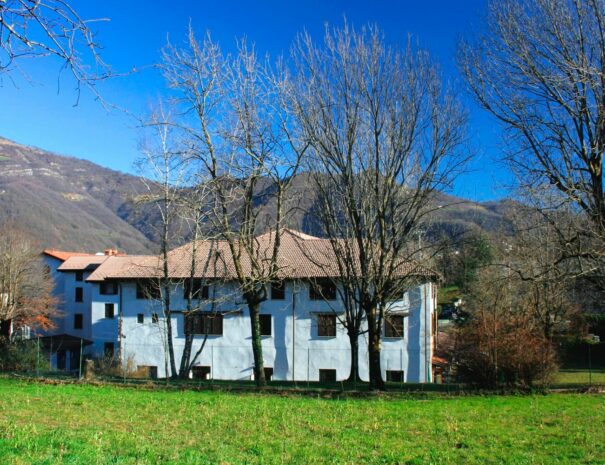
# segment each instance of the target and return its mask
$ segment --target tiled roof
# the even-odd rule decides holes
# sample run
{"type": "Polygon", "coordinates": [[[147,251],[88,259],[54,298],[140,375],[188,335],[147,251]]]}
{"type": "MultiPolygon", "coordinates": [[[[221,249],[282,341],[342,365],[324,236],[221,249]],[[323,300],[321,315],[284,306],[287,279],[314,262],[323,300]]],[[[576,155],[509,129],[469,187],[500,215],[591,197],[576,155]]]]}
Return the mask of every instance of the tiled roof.
{"type": "MultiPolygon", "coordinates": [[[[329,240],[319,238],[284,228],[280,235],[280,245],[278,259],[278,277],[284,279],[331,277],[336,277],[340,275],[332,247],[329,240]]],[[[159,256],[112,256],[105,259],[89,277],[88,281],[101,281],[105,279],[127,279],[162,277],[162,262],[159,256]]],[[[195,277],[210,279],[236,279],[236,270],[227,240],[204,240],[195,242],[196,257],[195,277]]],[[[250,275],[253,262],[265,266],[270,263],[274,242],[274,232],[256,236],[253,255],[241,250],[243,272],[250,275]]],[[[194,244],[192,242],[173,250],[169,254],[169,275],[175,279],[189,278],[194,244]]],[[[433,277],[435,273],[413,262],[403,262],[401,268],[401,274],[433,277]]]]}
{"type": "Polygon", "coordinates": [[[48,248],[43,250],[44,254],[60,260],[65,261],[71,257],[76,256],[88,256],[93,254],[84,253],[80,252],[60,251],[62,250],[48,248]]]}
{"type": "Polygon", "coordinates": [[[160,277],[162,274],[160,257],[152,255],[129,255],[121,256],[107,256],[103,262],[93,271],[87,279],[87,281],[102,281],[106,279],[118,278],[127,279],[147,278],[160,277]]]}
{"type": "Polygon", "coordinates": [[[104,262],[104,261],[110,257],[103,255],[86,255],[82,256],[74,256],[70,257],[66,260],[58,267],[58,271],[81,271],[93,269],[97,266],[104,262]]]}

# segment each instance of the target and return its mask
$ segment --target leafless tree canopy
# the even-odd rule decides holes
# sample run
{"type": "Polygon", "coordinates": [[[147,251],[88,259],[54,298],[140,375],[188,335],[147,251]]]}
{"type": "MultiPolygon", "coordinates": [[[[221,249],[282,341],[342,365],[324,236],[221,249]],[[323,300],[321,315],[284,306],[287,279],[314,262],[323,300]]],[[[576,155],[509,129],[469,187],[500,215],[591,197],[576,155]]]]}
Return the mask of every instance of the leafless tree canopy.
{"type": "Polygon", "coordinates": [[[17,66],[20,59],[46,56],[58,58],[63,64],[63,68],[74,77],[78,90],[83,83],[93,90],[97,82],[110,76],[111,72],[109,66],[103,62],[98,52],[100,47],[96,40],[92,25],[101,19],[91,20],[83,19],[69,2],[61,0],[0,0],[0,75],[17,66]]]}
{"type": "Polygon", "coordinates": [[[603,152],[605,148],[605,96],[604,91],[605,49],[605,2],[601,0],[506,0],[490,2],[486,30],[471,40],[460,43],[459,64],[472,92],[481,105],[503,123],[506,130],[510,161],[523,186],[537,201],[543,212],[558,210],[565,204],[578,218],[579,227],[563,240],[562,254],[582,258],[579,267],[583,273],[593,272],[603,277],[602,251],[605,234],[605,201],[603,193],[603,152]]]}
{"type": "Polygon", "coordinates": [[[52,296],[53,286],[53,281],[43,263],[40,254],[40,249],[34,241],[28,238],[27,233],[12,224],[5,224],[0,227],[0,236],[2,240],[0,244],[0,322],[3,332],[0,336],[10,336],[11,331],[25,325],[35,328],[47,329],[53,326],[52,318],[58,315],[56,298],[52,296]]]}
{"type": "Polygon", "coordinates": [[[277,258],[280,246],[280,229],[286,225],[284,218],[289,209],[285,195],[293,177],[298,170],[305,147],[295,136],[283,96],[286,74],[277,71],[268,60],[259,58],[254,49],[244,41],[238,42],[236,54],[224,55],[218,45],[207,34],[202,42],[198,41],[190,27],[186,45],[181,48],[169,43],[163,51],[162,69],[169,87],[175,91],[174,105],[179,110],[177,124],[188,143],[189,162],[198,174],[198,181],[211,185],[211,203],[206,215],[208,222],[221,238],[227,240],[241,291],[250,309],[255,378],[260,385],[265,383],[260,339],[259,306],[267,297],[267,285],[276,280],[278,272],[277,258]],[[274,239],[270,248],[260,247],[256,238],[259,232],[272,233],[274,239]],[[273,215],[261,215],[261,205],[269,201],[275,204],[273,215]],[[250,269],[246,270],[243,263],[249,263],[250,269]]]}
{"type": "Polygon", "coordinates": [[[437,70],[426,53],[410,44],[403,50],[387,46],[380,31],[372,27],[357,31],[346,24],[340,29],[327,28],[323,44],[317,45],[307,33],[299,36],[292,53],[295,66],[295,80],[289,95],[302,133],[312,146],[307,165],[315,175],[320,200],[319,217],[325,234],[331,239],[342,275],[356,301],[367,317],[371,349],[370,377],[377,388],[381,386],[379,363],[380,332],[385,304],[394,293],[403,292],[407,284],[401,275],[401,264],[416,257],[419,227],[428,212],[431,193],[448,187],[466,159],[462,146],[465,140],[466,116],[455,97],[442,83],[437,70]]]}

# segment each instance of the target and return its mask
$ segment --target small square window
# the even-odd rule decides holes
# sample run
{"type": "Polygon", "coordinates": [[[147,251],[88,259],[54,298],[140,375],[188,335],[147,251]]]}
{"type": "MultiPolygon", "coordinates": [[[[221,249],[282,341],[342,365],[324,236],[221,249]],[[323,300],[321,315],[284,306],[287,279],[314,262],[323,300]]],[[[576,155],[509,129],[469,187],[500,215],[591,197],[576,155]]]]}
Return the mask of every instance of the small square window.
{"type": "Polygon", "coordinates": [[[144,314],[142,313],[138,313],[137,316],[137,323],[142,324],[144,324],[144,314]]]}
{"type": "Polygon", "coordinates": [[[74,329],[79,330],[83,329],[83,314],[81,313],[77,313],[75,314],[74,315],[74,329]]]}
{"type": "Polygon", "coordinates": [[[391,382],[404,382],[404,371],[402,370],[387,370],[386,373],[386,381],[391,382]]]}
{"type": "Polygon", "coordinates": [[[113,358],[114,356],[114,343],[112,342],[108,342],[104,343],[104,356],[107,358],[113,358]]]}
{"type": "Polygon", "coordinates": [[[285,281],[282,281],[278,282],[272,283],[271,288],[271,300],[285,300],[285,281]]]}
{"type": "Polygon", "coordinates": [[[75,302],[83,302],[83,288],[81,287],[76,287],[75,290],[75,302]]]}
{"type": "Polygon", "coordinates": [[[143,279],[137,281],[136,286],[136,299],[148,299],[159,300],[161,297],[161,293],[160,284],[158,280],[150,279],[143,279]]]}
{"type": "Polygon", "coordinates": [[[194,366],[192,369],[192,375],[193,379],[204,380],[208,380],[210,377],[211,371],[211,367],[209,366],[194,366]]]}
{"type": "Polygon", "coordinates": [[[334,283],[330,280],[326,279],[319,279],[321,280],[312,281],[310,284],[309,296],[310,300],[326,300],[331,301],[336,300],[336,287],[334,283]]]}
{"type": "Polygon", "coordinates": [[[106,303],[105,306],[105,318],[109,319],[113,319],[115,314],[115,305],[112,303],[106,303]]]}
{"type": "Polygon", "coordinates": [[[261,336],[271,336],[272,334],[272,316],[268,314],[262,314],[260,315],[259,316],[260,328],[260,332],[261,336]]]}
{"type": "Polygon", "coordinates": [[[159,321],[159,315],[156,313],[152,313],[152,323],[157,324],[159,321]]]}
{"type": "Polygon", "coordinates": [[[319,381],[322,383],[335,383],[336,381],[336,369],[320,369],[319,372],[319,381]]]}
{"type": "Polygon", "coordinates": [[[385,324],[384,336],[388,338],[404,338],[404,319],[403,315],[387,315],[384,320],[385,324]]]}
{"type": "Polygon", "coordinates": [[[118,286],[117,282],[111,281],[104,281],[100,283],[100,291],[99,291],[101,295],[117,295],[118,293],[118,286]]]}
{"type": "Polygon", "coordinates": [[[75,274],[75,281],[80,282],[84,281],[83,280],[83,271],[76,271],[75,274]]]}
{"type": "Polygon", "coordinates": [[[192,299],[201,300],[205,300],[209,298],[209,286],[203,284],[201,279],[186,279],[184,282],[184,300],[189,298],[190,291],[192,299]]]}
{"type": "Polygon", "coordinates": [[[317,314],[317,332],[318,336],[323,337],[336,337],[336,316],[333,314],[317,314]]]}

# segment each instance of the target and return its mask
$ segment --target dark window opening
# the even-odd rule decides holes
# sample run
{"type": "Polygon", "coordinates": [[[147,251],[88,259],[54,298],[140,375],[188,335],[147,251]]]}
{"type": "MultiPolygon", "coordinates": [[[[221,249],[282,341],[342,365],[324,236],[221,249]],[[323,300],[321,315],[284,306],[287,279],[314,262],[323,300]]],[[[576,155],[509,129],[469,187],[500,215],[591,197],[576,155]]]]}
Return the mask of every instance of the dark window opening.
{"type": "Polygon", "coordinates": [[[75,302],[83,302],[83,288],[81,287],[76,287],[75,290],[75,302]]]}
{"type": "Polygon", "coordinates": [[[193,379],[203,380],[207,380],[211,378],[210,377],[211,370],[210,366],[194,366],[192,369],[192,375],[193,379]]]}
{"type": "Polygon", "coordinates": [[[150,379],[157,379],[158,375],[157,372],[157,366],[153,366],[139,365],[141,366],[137,366],[137,371],[141,372],[142,375],[150,379]]]}
{"type": "Polygon", "coordinates": [[[83,329],[83,314],[81,313],[78,313],[74,314],[74,329],[79,329],[77,330],[83,329]]]}
{"type": "Polygon", "coordinates": [[[115,305],[112,303],[106,303],[105,306],[105,318],[109,319],[113,319],[114,318],[115,310],[115,305]]]}
{"type": "Polygon", "coordinates": [[[323,337],[336,337],[336,316],[333,314],[317,314],[317,320],[318,336],[323,337]]]}
{"type": "Polygon", "coordinates": [[[117,282],[109,281],[110,282],[106,281],[100,283],[100,294],[103,295],[117,295],[118,293],[118,286],[117,282]]]}
{"type": "Polygon", "coordinates": [[[158,280],[148,279],[143,280],[138,280],[136,284],[136,298],[139,299],[156,299],[156,300],[161,298],[161,293],[160,284],[158,280]]]}
{"type": "Polygon", "coordinates": [[[195,314],[191,314],[185,317],[185,331],[187,334],[216,335],[223,335],[223,315],[219,313],[197,313],[195,314]]]}
{"type": "Polygon", "coordinates": [[[389,315],[385,317],[385,331],[384,333],[385,337],[396,338],[404,338],[404,317],[401,315],[389,315]]]}
{"type": "Polygon", "coordinates": [[[80,282],[84,281],[83,280],[83,271],[76,271],[75,274],[75,281],[80,282]]]}
{"type": "Polygon", "coordinates": [[[186,279],[184,283],[184,299],[188,299],[191,290],[192,299],[204,300],[209,298],[209,286],[203,284],[201,279],[186,279]]]}
{"type": "Polygon", "coordinates": [[[156,313],[152,313],[152,323],[156,324],[159,323],[159,315],[156,313]]]}
{"type": "Polygon", "coordinates": [[[271,288],[271,300],[285,300],[285,282],[283,281],[279,281],[281,282],[272,283],[271,288]]]}
{"type": "Polygon", "coordinates": [[[386,381],[389,382],[404,382],[404,371],[402,370],[387,370],[386,373],[386,381]]]}
{"type": "Polygon", "coordinates": [[[320,369],[319,372],[319,381],[322,383],[335,383],[336,381],[336,369],[320,369]]]}
{"type": "Polygon", "coordinates": [[[261,336],[271,336],[272,334],[272,316],[267,314],[261,314],[260,316],[259,314],[260,326],[260,332],[261,336]]]}
{"type": "Polygon", "coordinates": [[[310,287],[309,296],[310,300],[336,300],[336,286],[331,280],[323,279],[321,280],[313,281],[310,283],[310,287]]]}
{"type": "Polygon", "coordinates": [[[112,342],[108,342],[104,343],[104,356],[107,358],[113,358],[114,356],[114,343],[112,342]]]}
{"type": "Polygon", "coordinates": [[[137,323],[142,324],[144,323],[144,314],[142,313],[138,313],[137,316],[137,323]]]}
{"type": "Polygon", "coordinates": [[[264,372],[265,378],[267,381],[271,381],[273,374],[273,368],[271,367],[264,367],[264,372]]]}

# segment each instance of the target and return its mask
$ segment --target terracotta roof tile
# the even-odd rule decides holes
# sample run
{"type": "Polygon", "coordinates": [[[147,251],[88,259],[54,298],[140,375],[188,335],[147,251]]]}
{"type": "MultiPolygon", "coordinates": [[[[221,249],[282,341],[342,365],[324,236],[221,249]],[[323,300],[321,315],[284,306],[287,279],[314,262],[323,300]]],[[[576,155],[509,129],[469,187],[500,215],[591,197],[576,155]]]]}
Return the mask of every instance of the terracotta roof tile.
{"type": "Polygon", "coordinates": [[[85,256],[94,255],[88,253],[64,251],[56,249],[52,249],[44,249],[43,252],[44,254],[60,260],[65,261],[71,257],[76,256],[85,256]]]}
{"type": "MultiPolygon", "coordinates": [[[[281,241],[278,258],[278,277],[285,279],[295,279],[329,277],[336,277],[340,275],[332,247],[329,240],[319,238],[284,228],[279,236],[281,241]]],[[[159,256],[112,256],[105,259],[89,277],[88,281],[101,281],[105,279],[129,279],[161,277],[162,273],[161,267],[162,263],[159,256]]],[[[236,279],[236,271],[228,242],[224,240],[203,240],[196,243],[196,261],[195,276],[208,279],[236,279]]],[[[267,233],[256,237],[253,257],[242,251],[242,267],[248,275],[252,269],[252,263],[270,263],[275,233],[267,233]]],[[[172,278],[181,279],[189,277],[194,243],[192,242],[171,251],[169,255],[169,273],[172,278]]],[[[413,262],[404,262],[401,267],[401,273],[434,277],[435,273],[413,262]]]]}
{"type": "Polygon", "coordinates": [[[89,270],[93,269],[97,266],[104,262],[108,257],[104,255],[86,255],[84,256],[74,256],[70,257],[66,260],[58,267],[58,271],[78,271],[89,270]]]}

